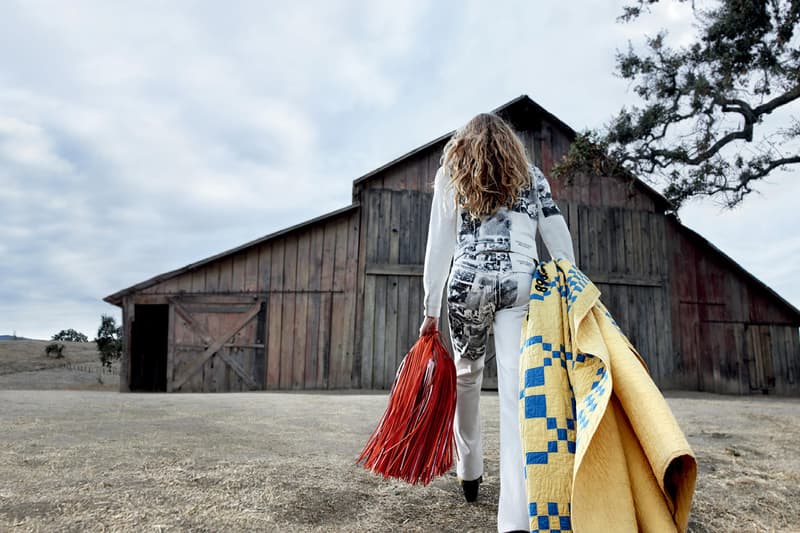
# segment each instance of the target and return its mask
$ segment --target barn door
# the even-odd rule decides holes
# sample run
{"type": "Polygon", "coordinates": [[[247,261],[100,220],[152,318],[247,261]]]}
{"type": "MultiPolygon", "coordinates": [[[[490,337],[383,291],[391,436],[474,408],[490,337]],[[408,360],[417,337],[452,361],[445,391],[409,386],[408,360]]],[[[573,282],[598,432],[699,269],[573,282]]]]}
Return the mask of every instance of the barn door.
{"type": "Polygon", "coordinates": [[[170,300],[173,332],[173,342],[171,348],[171,360],[168,364],[168,391],[217,392],[260,390],[264,389],[265,363],[264,325],[267,305],[264,300],[235,301],[224,295],[189,298],[174,298],[170,300]]]}
{"type": "Polygon", "coordinates": [[[775,387],[775,381],[773,366],[771,344],[771,337],[769,326],[765,326],[746,324],[746,361],[748,366],[750,390],[760,390],[766,393],[775,387]]]}

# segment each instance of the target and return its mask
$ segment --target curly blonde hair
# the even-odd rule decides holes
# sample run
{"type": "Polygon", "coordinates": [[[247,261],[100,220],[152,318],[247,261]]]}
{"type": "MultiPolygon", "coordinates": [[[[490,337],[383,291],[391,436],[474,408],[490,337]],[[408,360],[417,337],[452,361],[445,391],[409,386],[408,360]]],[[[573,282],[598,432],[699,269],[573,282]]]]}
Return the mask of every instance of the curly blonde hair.
{"type": "Polygon", "coordinates": [[[448,186],[455,188],[457,202],[475,218],[494,213],[501,206],[512,207],[517,200],[520,190],[530,183],[528,164],[525,148],[517,135],[505,121],[495,114],[483,113],[477,115],[455,133],[445,146],[441,159],[441,164],[449,174],[450,180],[448,186]]]}

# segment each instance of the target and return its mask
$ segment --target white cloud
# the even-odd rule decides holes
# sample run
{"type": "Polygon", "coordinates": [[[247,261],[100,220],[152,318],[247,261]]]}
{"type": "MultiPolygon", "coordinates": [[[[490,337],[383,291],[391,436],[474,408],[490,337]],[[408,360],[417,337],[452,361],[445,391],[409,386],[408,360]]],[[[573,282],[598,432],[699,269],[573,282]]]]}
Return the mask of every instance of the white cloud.
{"type": "MultiPolygon", "coordinates": [[[[0,40],[0,238],[0,332],[45,337],[70,326],[93,335],[101,312],[114,310],[99,299],[126,286],[350,203],[351,180],[458,126],[473,115],[525,93],[575,128],[598,125],[631,97],[623,83],[612,76],[614,47],[624,48],[626,31],[633,37],[673,16],[686,29],[685,15],[668,12],[624,28],[613,21],[622,10],[599,1],[580,4],[402,2],[237,2],[235,8],[223,4],[184,2],[109,3],[90,1],[30,2],[0,6],[0,19],[5,23],[0,40]]],[[[794,216],[786,184],[778,184],[767,196],[772,221],[765,237],[753,228],[759,216],[726,216],[738,233],[736,240],[717,241],[715,214],[697,214],[697,229],[759,276],[769,276],[767,264],[784,263],[797,249],[780,217],[794,216]],[[763,241],[773,246],[769,261],[744,262],[763,241]]],[[[784,267],[769,284],[798,304],[797,285],[784,267]]]]}
{"type": "Polygon", "coordinates": [[[69,162],[54,153],[52,143],[48,138],[46,132],[36,125],[14,117],[0,115],[0,159],[8,164],[17,165],[23,168],[37,173],[62,174],[70,173],[73,169],[69,162]]]}

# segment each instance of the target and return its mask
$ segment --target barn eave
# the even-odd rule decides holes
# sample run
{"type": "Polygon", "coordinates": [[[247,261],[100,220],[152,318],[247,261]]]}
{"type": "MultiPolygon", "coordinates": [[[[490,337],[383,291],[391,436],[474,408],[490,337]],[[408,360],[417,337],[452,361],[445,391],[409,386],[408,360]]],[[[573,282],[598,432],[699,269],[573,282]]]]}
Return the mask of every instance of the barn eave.
{"type": "Polygon", "coordinates": [[[355,202],[349,205],[277,231],[222,252],[174,270],[160,274],[107,296],[103,300],[107,303],[121,307],[123,298],[128,295],[145,289],[176,276],[192,271],[214,261],[249,248],[320,222],[349,212],[359,208],[361,203],[355,202]]]}

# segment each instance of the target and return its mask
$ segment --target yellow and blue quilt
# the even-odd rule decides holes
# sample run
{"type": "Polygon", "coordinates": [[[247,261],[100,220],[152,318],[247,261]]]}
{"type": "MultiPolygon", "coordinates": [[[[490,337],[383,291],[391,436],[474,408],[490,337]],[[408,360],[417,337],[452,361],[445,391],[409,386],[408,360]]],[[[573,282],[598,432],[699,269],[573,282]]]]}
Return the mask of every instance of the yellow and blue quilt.
{"type": "Polygon", "coordinates": [[[696,477],[696,459],[662,394],[650,377],[647,366],[600,301],[600,290],[575,266],[564,258],[541,263],[535,272],[531,288],[529,311],[522,327],[520,371],[520,424],[531,532],[567,532],[686,531],[696,477]]]}

